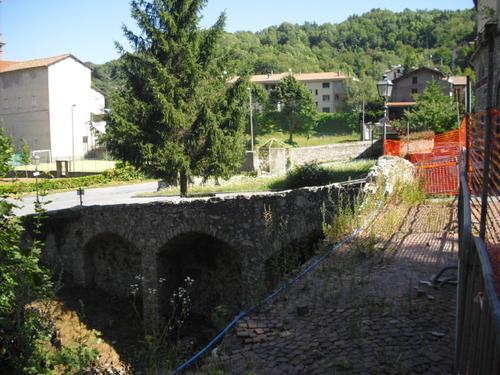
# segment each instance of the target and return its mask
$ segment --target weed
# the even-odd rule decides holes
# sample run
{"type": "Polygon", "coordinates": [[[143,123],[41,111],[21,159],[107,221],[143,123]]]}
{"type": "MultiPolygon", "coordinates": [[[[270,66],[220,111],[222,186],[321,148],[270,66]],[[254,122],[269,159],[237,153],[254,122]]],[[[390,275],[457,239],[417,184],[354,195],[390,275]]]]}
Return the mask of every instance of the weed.
{"type": "Polygon", "coordinates": [[[348,359],[344,357],[340,357],[336,359],[334,363],[334,367],[338,370],[348,370],[352,369],[352,362],[348,359]]]}

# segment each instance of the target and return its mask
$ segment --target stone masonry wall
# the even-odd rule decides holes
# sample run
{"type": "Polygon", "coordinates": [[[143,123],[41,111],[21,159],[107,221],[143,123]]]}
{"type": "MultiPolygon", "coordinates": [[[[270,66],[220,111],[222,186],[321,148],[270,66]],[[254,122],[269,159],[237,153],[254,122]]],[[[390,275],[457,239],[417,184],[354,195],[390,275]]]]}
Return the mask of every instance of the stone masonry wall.
{"type": "MultiPolygon", "coordinates": [[[[143,291],[158,289],[158,276],[163,273],[158,269],[160,256],[175,250],[176,239],[185,234],[194,233],[209,236],[228,245],[229,251],[235,253],[234,261],[240,261],[242,304],[250,302],[265,288],[265,263],[276,251],[281,251],[294,241],[322,235],[322,206],[334,212],[340,194],[346,193],[341,186],[334,184],[326,187],[306,188],[270,194],[191,200],[178,203],[159,202],[143,204],[104,206],[86,206],[50,212],[45,222],[44,234],[46,247],[43,258],[49,266],[61,268],[79,285],[94,285],[105,288],[112,294],[125,295],[127,284],[134,276],[119,273],[138,272],[144,277],[143,291]],[[119,254],[124,271],[119,271],[112,264],[114,254],[119,254]],[[117,248],[112,248],[110,241],[114,238],[119,239],[117,248]],[[124,283],[112,282],[117,278],[124,283]],[[98,262],[111,262],[110,264],[102,264],[98,262]]],[[[143,299],[148,299],[158,305],[158,296],[143,295],[143,299]]],[[[27,216],[26,221],[28,228],[31,218],[27,216]]]]}
{"type": "Polygon", "coordinates": [[[292,165],[301,165],[312,162],[325,162],[338,161],[356,158],[361,158],[378,157],[381,151],[379,142],[375,142],[372,149],[372,141],[363,141],[361,142],[350,142],[335,144],[321,146],[297,148],[289,149],[290,157],[292,165]]]}

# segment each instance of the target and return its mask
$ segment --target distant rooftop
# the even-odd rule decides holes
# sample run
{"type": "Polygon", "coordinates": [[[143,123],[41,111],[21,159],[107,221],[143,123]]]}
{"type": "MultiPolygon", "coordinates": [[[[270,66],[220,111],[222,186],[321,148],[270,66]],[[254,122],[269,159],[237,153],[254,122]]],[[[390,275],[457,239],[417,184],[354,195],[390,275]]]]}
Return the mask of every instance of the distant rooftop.
{"type": "MultiPolygon", "coordinates": [[[[349,78],[349,76],[341,72],[329,72],[307,73],[293,73],[285,72],[287,73],[267,74],[254,75],[250,77],[250,81],[256,83],[276,83],[280,81],[285,77],[291,74],[299,81],[305,82],[310,81],[318,81],[339,80],[343,80],[349,78]]],[[[234,77],[230,82],[235,82],[239,77],[234,77]]]]}
{"type": "MultiPolygon", "coordinates": [[[[293,76],[299,81],[312,81],[335,80],[343,80],[349,77],[341,72],[320,72],[318,73],[292,73],[293,76]]],[[[290,74],[291,73],[286,73],[257,75],[252,76],[251,79],[252,82],[260,83],[273,82],[279,82],[281,79],[290,74]]]]}
{"type": "Polygon", "coordinates": [[[453,85],[464,86],[467,84],[467,77],[465,76],[450,76],[449,78],[453,84],[453,85]]]}

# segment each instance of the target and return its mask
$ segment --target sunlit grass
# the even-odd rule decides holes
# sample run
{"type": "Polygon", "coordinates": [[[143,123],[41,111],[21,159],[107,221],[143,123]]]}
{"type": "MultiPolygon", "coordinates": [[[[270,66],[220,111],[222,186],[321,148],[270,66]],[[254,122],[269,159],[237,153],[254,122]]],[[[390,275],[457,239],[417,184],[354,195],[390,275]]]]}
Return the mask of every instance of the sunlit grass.
{"type": "MultiPolygon", "coordinates": [[[[348,142],[360,140],[360,134],[356,133],[337,135],[319,134],[315,133],[309,139],[304,135],[294,134],[293,139],[295,146],[300,147],[307,147],[324,145],[331,144],[348,142]]],[[[268,134],[257,136],[257,146],[263,145],[264,143],[273,138],[279,140],[283,142],[287,142],[289,137],[288,133],[278,132],[274,132],[268,134]]]]}
{"type": "MultiPolygon", "coordinates": [[[[209,183],[200,185],[190,185],[188,191],[189,195],[208,195],[220,193],[237,193],[256,192],[277,191],[291,189],[290,175],[276,177],[266,177],[237,176],[227,181],[220,181],[220,184],[209,183]]],[[[326,183],[342,182],[363,177],[374,163],[374,160],[357,160],[353,161],[348,161],[332,163],[321,168],[328,172],[328,179],[326,183]]],[[[139,196],[145,197],[164,196],[177,196],[180,192],[178,187],[170,187],[157,192],[140,194],[139,196]]],[[[313,186],[316,184],[306,184],[303,186],[313,186]]]]}

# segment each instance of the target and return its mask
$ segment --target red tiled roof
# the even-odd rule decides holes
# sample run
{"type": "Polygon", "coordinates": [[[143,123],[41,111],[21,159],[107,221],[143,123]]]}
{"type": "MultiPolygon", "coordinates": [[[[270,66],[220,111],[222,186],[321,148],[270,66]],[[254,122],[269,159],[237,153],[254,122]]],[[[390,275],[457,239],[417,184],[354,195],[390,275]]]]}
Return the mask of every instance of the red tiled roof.
{"type": "Polygon", "coordinates": [[[61,55],[45,58],[31,60],[18,62],[14,62],[0,61],[0,73],[4,73],[7,72],[28,69],[33,68],[50,66],[51,65],[70,57],[74,58],[77,61],[83,64],[83,63],[70,54],[61,55]],[[1,64],[6,63],[8,64],[1,64]]]}
{"type": "Polygon", "coordinates": [[[10,61],[0,60],[0,71],[7,68],[12,65],[15,64],[20,63],[17,61],[10,61]]]}
{"type": "Polygon", "coordinates": [[[467,83],[467,77],[465,76],[449,76],[450,79],[453,84],[454,85],[465,86],[467,83]]]}
{"type": "Polygon", "coordinates": [[[415,102],[388,102],[387,105],[389,107],[408,107],[413,106],[417,103],[415,102]]]}
{"type": "MultiPolygon", "coordinates": [[[[349,76],[344,74],[341,72],[319,72],[317,73],[292,73],[293,76],[299,81],[316,81],[339,80],[343,80],[349,78],[349,76]]],[[[286,76],[291,73],[286,72],[287,73],[268,74],[254,75],[250,77],[250,81],[256,83],[276,83],[280,81],[286,76]]],[[[229,81],[233,83],[240,77],[234,77],[229,81]]]]}

